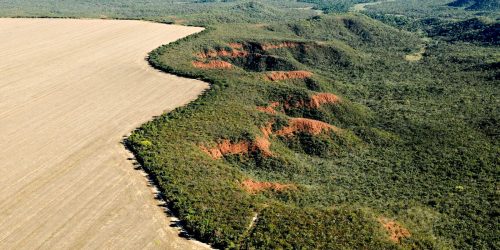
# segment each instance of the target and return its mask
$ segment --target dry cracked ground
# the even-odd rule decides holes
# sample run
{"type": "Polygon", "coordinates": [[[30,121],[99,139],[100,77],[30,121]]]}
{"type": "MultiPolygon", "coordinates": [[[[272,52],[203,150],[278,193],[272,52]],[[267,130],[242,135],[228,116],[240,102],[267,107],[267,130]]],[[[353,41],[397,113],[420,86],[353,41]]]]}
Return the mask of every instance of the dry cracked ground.
{"type": "Polygon", "coordinates": [[[195,98],[208,87],[205,83],[161,73],[149,67],[145,59],[148,52],[161,45],[200,31],[200,28],[167,25],[138,21],[83,20],[57,19],[0,19],[0,249],[110,249],[185,249],[206,248],[203,244],[178,237],[178,231],[170,226],[171,221],[158,204],[146,178],[137,171],[128,159],[130,155],[121,144],[123,137],[141,124],[164,112],[187,103],[195,98]]]}

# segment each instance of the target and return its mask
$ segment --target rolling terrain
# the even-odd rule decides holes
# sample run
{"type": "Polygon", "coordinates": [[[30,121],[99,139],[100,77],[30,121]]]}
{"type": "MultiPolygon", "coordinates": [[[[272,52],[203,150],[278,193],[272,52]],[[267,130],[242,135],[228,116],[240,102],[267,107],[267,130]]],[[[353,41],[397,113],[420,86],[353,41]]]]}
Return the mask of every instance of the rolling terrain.
{"type": "Polygon", "coordinates": [[[148,52],[161,45],[200,31],[201,28],[164,25],[140,21],[119,21],[52,19],[0,19],[0,170],[0,249],[47,249],[104,248],[125,249],[154,248],[190,249],[205,248],[203,244],[178,237],[179,231],[170,227],[171,222],[155,199],[151,188],[146,179],[134,166],[129,154],[121,143],[123,137],[140,124],[163,112],[188,103],[207,88],[207,84],[162,73],[151,68],[144,59],[148,52]]]}
{"type": "MultiPolygon", "coordinates": [[[[500,156],[500,94],[499,90],[500,62],[498,13],[492,1],[412,0],[381,1],[341,0],[258,1],[230,0],[142,1],[120,0],[113,1],[41,0],[35,4],[21,0],[0,1],[0,16],[23,17],[39,16],[46,17],[128,18],[200,26],[206,30],[156,49],[148,57],[150,65],[164,72],[209,83],[211,88],[194,101],[143,124],[123,141],[147,172],[183,228],[190,236],[219,248],[236,249],[498,249],[500,195],[498,191],[500,156]]],[[[146,218],[159,218],[147,210],[144,215],[134,213],[133,221],[145,220],[132,229],[125,219],[113,221],[111,228],[97,226],[99,245],[84,245],[89,248],[121,248],[118,230],[125,230],[125,236],[140,235],[134,241],[135,246],[153,247],[163,238],[167,249],[171,233],[156,238],[154,233],[131,234],[131,230],[153,230],[146,218]]],[[[44,234],[32,228],[45,220],[45,209],[30,207],[26,198],[12,214],[8,209],[17,205],[12,187],[12,196],[4,195],[0,200],[5,206],[8,234],[0,236],[11,241],[19,230],[9,226],[20,219],[31,234],[44,234]]],[[[16,127],[29,128],[41,115],[33,111],[33,119],[12,120],[9,129],[5,160],[12,154],[22,163],[24,159],[14,153],[29,146],[27,139],[17,143],[16,127]]],[[[100,144],[101,137],[91,137],[93,142],[103,146],[85,166],[106,159],[117,144],[100,144]]],[[[140,114],[103,114],[101,127],[105,129],[140,114]]],[[[156,105],[165,105],[156,86],[142,86],[133,93],[147,99],[151,94],[156,105]]],[[[110,169],[99,165],[93,172],[103,177],[103,188],[117,182],[105,173],[110,169]]],[[[48,188],[61,182],[58,168],[54,167],[45,174],[56,178],[43,180],[48,188]]],[[[22,85],[3,102],[25,102],[22,85]]],[[[130,50],[117,40],[112,47],[115,57],[130,50]]],[[[98,200],[88,212],[99,211],[98,204],[106,204],[115,197],[108,193],[109,198],[98,200]]],[[[56,152],[50,151],[45,164],[59,164],[56,152]]],[[[38,207],[52,207],[53,200],[34,200],[38,207]]],[[[104,84],[115,79],[110,72],[102,72],[104,84]]],[[[77,61],[88,57],[69,54],[59,56],[77,61]]],[[[130,62],[121,64],[121,59],[113,62],[127,73],[130,62]]],[[[25,188],[20,194],[39,191],[35,185],[25,188]]],[[[68,134],[77,135],[88,128],[80,126],[68,134]]],[[[135,192],[127,190],[118,199],[126,199],[135,192]]],[[[94,96],[107,96],[106,88],[101,88],[94,96]]],[[[76,244],[90,244],[94,238],[78,240],[76,244]]],[[[128,80],[142,83],[143,75],[135,78],[128,76],[128,80]]],[[[113,201],[110,210],[127,202],[113,201]]],[[[124,180],[114,188],[119,190],[130,181],[124,180]]],[[[86,48],[87,42],[82,42],[74,51],[86,48]]],[[[77,157],[87,151],[83,148],[76,151],[77,157]]],[[[50,235],[48,242],[62,242],[50,235]]],[[[82,206],[78,199],[71,206],[82,206]]],[[[129,202],[135,209],[140,202],[129,202]]],[[[53,110],[50,105],[40,110],[53,110]]]]}
{"type": "Polygon", "coordinates": [[[221,248],[262,249],[287,248],[352,249],[470,249],[495,248],[497,231],[495,210],[489,209],[498,205],[496,182],[498,159],[498,94],[498,50],[494,44],[457,42],[451,43],[437,36],[429,40],[418,33],[401,30],[356,13],[317,16],[308,20],[263,25],[241,24],[222,24],[154,51],[149,60],[156,67],[174,74],[205,80],[212,84],[211,90],[193,103],[145,124],[131,135],[127,142],[143,166],[151,173],[187,229],[196,237],[221,248]],[[421,44],[428,43],[424,51],[421,44]]]}

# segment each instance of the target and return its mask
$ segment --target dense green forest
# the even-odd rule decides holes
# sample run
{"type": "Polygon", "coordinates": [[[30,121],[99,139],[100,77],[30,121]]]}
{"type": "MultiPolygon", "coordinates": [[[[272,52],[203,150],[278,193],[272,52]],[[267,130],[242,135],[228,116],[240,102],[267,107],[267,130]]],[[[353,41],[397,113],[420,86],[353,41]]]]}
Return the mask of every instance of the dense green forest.
{"type": "Polygon", "coordinates": [[[487,10],[492,10],[496,11],[500,9],[500,2],[496,0],[457,0],[448,4],[448,6],[457,7],[464,7],[468,10],[484,10],[489,11],[487,10]]]}
{"type": "Polygon", "coordinates": [[[205,26],[220,23],[249,22],[276,21],[280,20],[299,19],[315,15],[316,11],[311,9],[313,5],[292,0],[267,0],[263,2],[232,0],[219,1],[215,0],[187,0],[183,1],[165,0],[87,0],[83,1],[75,0],[39,0],[35,2],[30,0],[6,0],[0,2],[0,16],[19,17],[69,17],[76,18],[80,17],[126,19],[142,19],[162,22],[205,26]]]}
{"type": "Polygon", "coordinates": [[[0,16],[37,16],[135,18],[206,26],[205,31],[159,48],[149,55],[151,65],[166,72],[210,82],[212,88],[193,103],[163,115],[137,129],[126,142],[145,170],[151,174],[164,196],[191,236],[221,248],[260,249],[500,249],[499,207],[500,125],[500,62],[498,12],[492,8],[479,11],[469,7],[482,1],[458,5],[440,0],[403,0],[372,5],[362,12],[352,12],[352,6],[361,1],[185,1],[185,7],[154,0],[148,1],[78,1],[81,9],[71,5],[74,1],[39,1],[37,7],[25,0],[0,2],[0,16]]]}

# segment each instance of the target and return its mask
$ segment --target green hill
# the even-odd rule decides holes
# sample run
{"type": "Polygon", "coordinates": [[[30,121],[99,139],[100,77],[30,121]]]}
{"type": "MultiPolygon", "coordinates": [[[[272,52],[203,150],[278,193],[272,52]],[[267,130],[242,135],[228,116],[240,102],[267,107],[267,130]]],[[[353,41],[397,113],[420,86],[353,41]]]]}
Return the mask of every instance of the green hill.
{"type": "Polygon", "coordinates": [[[500,10],[500,2],[497,0],[457,0],[448,4],[449,6],[456,7],[464,7],[468,10],[473,10],[478,11],[482,10],[483,11],[496,11],[500,10]]]}
{"type": "Polygon", "coordinates": [[[145,125],[135,132],[127,142],[145,168],[150,171],[188,230],[193,236],[224,248],[349,248],[393,249],[493,248],[495,244],[495,214],[489,210],[497,205],[495,182],[498,148],[496,124],[498,120],[496,96],[498,92],[491,83],[498,73],[498,69],[486,66],[497,61],[493,48],[464,44],[439,43],[428,47],[421,62],[407,62],[404,57],[421,47],[420,37],[359,15],[325,15],[298,22],[257,25],[226,24],[214,26],[204,33],[161,48],[151,54],[151,62],[155,67],[184,76],[203,79],[212,83],[212,89],[188,107],[179,109],[145,125]]]}
{"type": "Polygon", "coordinates": [[[204,80],[211,84],[211,89],[191,104],[159,117],[137,129],[126,141],[126,145],[150,174],[189,235],[220,248],[243,249],[498,249],[499,180],[500,128],[498,25],[495,2],[481,1],[454,2],[460,8],[446,6],[448,0],[406,0],[374,5],[361,14],[344,13],[359,0],[247,1],[165,1],[161,0],[67,1],[40,0],[36,1],[6,0],[0,2],[0,16],[84,17],[142,19],[171,23],[205,26],[205,31],[157,49],[150,54],[149,63],[158,69],[181,76],[204,80]]]}
{"type": "Polygon", "coordinates": [[[427,19],[422,21],[428,36],[441,39],[452,42],[460,41],[465,42],[479,43],[487,45],[500,45],[500,23],[482,18],[472,18],[468,20],[448,22],[450,21],[435,19],[427,19]]]}

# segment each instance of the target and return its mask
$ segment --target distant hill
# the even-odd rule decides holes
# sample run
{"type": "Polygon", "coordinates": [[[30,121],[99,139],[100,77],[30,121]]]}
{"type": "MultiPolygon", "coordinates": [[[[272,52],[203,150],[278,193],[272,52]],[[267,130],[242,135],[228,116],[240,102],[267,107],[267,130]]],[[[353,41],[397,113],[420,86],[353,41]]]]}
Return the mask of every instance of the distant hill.
{"type": "Polygon", "coordinates": [[[456,0],[448,4],[448,6],[457,7],[464,7],[468,10],[474,10],[491,11],[495,11],[500,10],[500,1],[498,0],[456,0]]]}
{"type": "Polygon", "coordinates": [[[434,18],[430,18],[422,21],[430,37],[440,37],[448,41],[459,41],[480,43],[484,45],[500,45],[500,23],[494,22],[479,18],[473,18],[457,22],[448,22],[434,18]]]}

